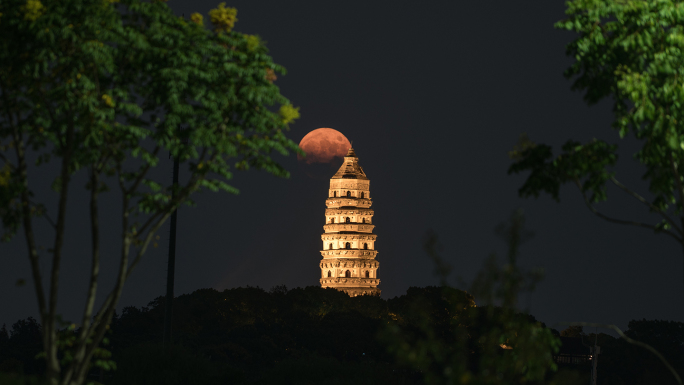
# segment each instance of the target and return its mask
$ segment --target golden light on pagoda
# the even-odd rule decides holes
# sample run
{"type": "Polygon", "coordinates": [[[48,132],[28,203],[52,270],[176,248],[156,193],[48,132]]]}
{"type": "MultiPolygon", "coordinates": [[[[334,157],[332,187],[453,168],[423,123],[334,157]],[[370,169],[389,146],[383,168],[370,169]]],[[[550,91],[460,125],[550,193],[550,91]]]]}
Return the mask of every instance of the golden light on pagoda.
{"type": "Polygon", "coordinates": [[[321,273],[320,285],[325,288],[330,287],[343,291],[351,296],[366,295],[379,295],[381,290],[377,288],[380,282],[377,275],[379,264],[375,259],[378,253],[375,246],[377,236],[372,233],[374,226],[372,222],[374,211],[370,208],[372,204],[369,187],[370,181],[359,164],[355,151],[351,147],[344,158],[344,163],[330,180],[330,187],[326,203],[324,233],[320,236],[323,242],[322,259],[320,263],[321,273]]]}

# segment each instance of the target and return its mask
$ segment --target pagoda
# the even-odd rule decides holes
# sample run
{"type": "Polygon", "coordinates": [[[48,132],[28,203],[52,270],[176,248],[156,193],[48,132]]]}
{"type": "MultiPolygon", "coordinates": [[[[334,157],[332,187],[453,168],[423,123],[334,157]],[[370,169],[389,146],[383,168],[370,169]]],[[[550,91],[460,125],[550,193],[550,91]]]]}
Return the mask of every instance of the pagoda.
{"type": "Polygon", "coordinates": [[[377,255],[375,248],[376,235],[372,233],[374,226],[372,222],[374,211],[370,208],[372,204],[369,189],[369,180],[358,163],[358,159],[352,147],[350,148],[341,167],[330,180],[330,187],[326,204],[324,232],[321,237],[323,242],[322,259],[320,263],[321,271],[321,287],[326,288],[333,288],[343,291],[352,297],[360,295],[380,295],[381,290],[377,288],[380,282],[377,276],[379,264],[375,259],[377,255]]]}

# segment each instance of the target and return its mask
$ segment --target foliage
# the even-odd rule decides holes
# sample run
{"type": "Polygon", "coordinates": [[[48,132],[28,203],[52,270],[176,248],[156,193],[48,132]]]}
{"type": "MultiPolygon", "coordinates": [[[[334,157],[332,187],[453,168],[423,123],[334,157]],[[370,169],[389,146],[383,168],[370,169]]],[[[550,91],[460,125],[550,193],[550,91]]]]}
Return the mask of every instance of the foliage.
{"type": "Polygon", "coordinates": [[[614,116],[613,127],[621,139],[630,134],[643,143],[641,149],[634,154],[634,158],[644,165],[646,170],[642,177],[649,182],[649,190],[654,198],[650,201],[618,181],[612,168],[617,162],[617,145],[595,139],[585,144],[570,140],[562,148],[562,153],[554,159],[551,146],[533,143],[526,135],[522,136],[518,146],[508,154],[516,161],[509,168],[508,173],[531,172],[518,194],[524,197],[538,197],[540,193],[548,193],[557,201],[560,185],[572,183],[578,186],[589,209],[597,216],[613,223],[639,226],[670,236],[684,247],[684,177],[680,168],[684,161],[684,62],[684,3],[675,0],[633,1],[609,0],[573,0],[567,2],[566,19],[556,23],[554,27],[575,32],[577,36],[566,48],[566,54],[575,60],[565,72],[566,79],[574,79],[572,90],[584,91],[584,100],[591,105],[607,98],[612,99],[614,116]],[[625,191],[662,218],[654,224],[608,217],[597,210],[593,204],[607,200],[606,185],[608,181],[625,191]]]}
{"type": "Polygon", "coordinates": [[[266,372],[263,379],[257,383],[267,385],[311,384],[332,385],[366,385],[387,384],[406,385],[416,383],[410,378],[406,378],[404,371],[397,370],[396,366],[383,363],[378,363],[370,361],[342,361],[331,357],[305,356],[297,359],[288,359],[278,363],[271,369],[266,372]]]}
{"type": "Polygon", "coordinates": [[[230,32],[232,29],[236,20],[237,10],[234,8],[229,8],[225,7],[225,1],[219,4],[218,8],[210,11],[209,14],[212,23],[214,24],[217,31],[230,32]]]}
{"type": "Polygon", "coordinates": [[[21,228],[26,239],[40,313],[49,382],[81,383],[104,336],[125,282],[146,251],[158,229],[181,203],[190,202],[191,194],[202,189],[238,193],[228,182],[234,169],[256,168],[284,178],[290,174],[271,158],[273,151],[286,155],[291,151],[301,151],[284,133],[299,114],[273,83],[275,72],[286,72],[272,61],[263,42],[233,30],[236,11],[223,5],[209,13],[216,29],[213,33],[202,27],[201,19],[194,15],[191,23],[174,15],[164,2],[82,0],[68,1],[10,0],[0,3],[1,22],[0,69],[0,212],[6,241],[21,228]],[[92,259],[86,305],[74,343],[73,361],[63,368],[58,361],[57,301],[69,188],[75,173],[88,174],[92,259]],[[98,197],[112,188],[119,189],[122,206],[121,258],[115,283],[98,312],[93,305],[97,290],[100,252],[98,197]],[[58,204],[53,208],[38,200],[31,189],[36,169],[28,164],[35,159],[38,167],[54,159],[60,171],[51,177],[58,204]],[[188,183],[176,187],[150,176],[150,170],[158,165],[160,156],[167,151],[187,166],[188,183]],[[33,230],[35,217],[45,217],[54,228],[54,243],[47,248],[51,267],[45,288],[39,262],[41,250],[33,230]]]}
{"type": "MultiPolygon", "coordinates": [[[[529,315],[519,312],[516,307],[518,295],[525,290],[534,290],[534,284],[539,278],[539,273],[529,275],[521,271],[517,265],[518,247],[531,233],[524,231],[524,218],[520,210],[512,214],[510,225],[499,225],[496,230],[509,244],[508,263],[502,267],[498,266],[493,255],[473,283],[471,292],[486,305],[476,308],[472,295],[458,295],[464,293],[446,286],[446,272],[450,271],[438,262],[438,271],[445,272],[442,277],[443,287],[439,293],[442,304],[436,307],[442,313],[448,314],[438,318],[447,322],[440,324],[431,319],[433,312],[419,309],[427,302],[420,300],[413,304],[412,316],[417,317],[416,327],[407,327],[398,322],[390,324],[384,335],[384,339],[398,359],[424,374],[426,384],[454,384],[459,383],[482,384],[540,383],[557,368],[552,357],[558,350],[560,342],[549,329],[529,315]]],[[[437,261],[442,260],[437,254],[438,247],[435,236],[429,236],[425,250],[437,261]]]]}
{"type": "MultiPolygon", "coordinates": [[[[451,324],[458,322],[467,333],[470,346],[478,347],[480,338],[494,330],[496,318],[490,318],[488,307],[471,307],[472,295],[449,287],[444,295],[441,287],[410,287],[404,295],[385,300],[377,297],[350,297],[336,290],[317,287],[287,289],[282,286],[268,291],[257,288],[236,288],[220,292],[213,289],[203,289],[178,297],[174,303],[174,339],[178,344],[165,354],[157,342],[161,340],[165,300],[160,296],[144,308],[127,307],[112,320],[111,350],[118,369],[105,377],[107,384],[131,383],[144,378],[146,383],[192,378],[207,384],[221,380],[225,383],[322,383],[360,381],[354,373],[362,373],[377,384],[423,384],[423,373],[395,361],[394,355],[387,355],[385,343],[376,338],[389,322],[397,323],[406,342],[415,341],[414,337],[422,337],[422,319],[433,329],[435,339],[442,338],[442,348],[451,343],[451,324]],[[311,376],[329,373],[318,381],[311,376]],[[424,311],[427,317],[421,317],[417,311],[424,311]],[[460,308],[452,305],[459,303],[467,306],[460,308]]],[[[598,334],[598,344],[601,348],[598,373],[600,384],[670,384],[674,378],[652,353],[605,334],[598,334]]],[[[657,348],[680,373],[684,373],[684,351],[680,342],[684,337],[684,323],[653,320],[636,320],[629,323],[626,334],[657,348]]],[[[0,372],[12,372],[11,368],[23,365],[27,376],[43,369],[36,364],[35,355],[41,350],[40,335],[31,328],[17,326],[16,333],[10,331],[8,339],[17,341],[9,345],[4,342],[0,327],[0,372]],[[31,345],[20,342],[33,339],[31,345]]],[[[549,384],[576,384],[589,374],[587,370],[571,365],[560,365],[559,371],[545,382],[549,384]]],[[[593,344],[595,336],[570,327],[560,334],[581,336],[586,344],[593,344]]],[[[517,313],[519,323],[537,324],[531,315],[517,313]]],[[[474,349],[465,357],[469,366],[478,360],[478,350],[474,349]]],[[[501,359],[502,349],[496,349],[495,359],[501,359]]],[[[30,325],[29,320],[16,325],[30,325]]]]}
{"type": "Polygon", "coordinates": [[[4,385],[42,385],[43,383],[38,377],[34,376],[30,376],[20,375],[15,373],[11,373],[7,374],[0,371],[0,382],[4,385]]]}
{"type": "MultiPolygon", "coordinates": [[[[257,383],[347,383],[360,380],[358,373],[374,374],[375,383],[400,384],[404,377],[416,377],[413,372],[397,366],[375,337],[385,321],[393,314],[408,318],[403,309],[377,297],[358,297],[352,298],[340,291],[315,287],[297,288],[289,290],[281,286],[268,291],[253,287],[229,289],[221,292],[211,289],[204,289],[180,296],[174,302],[174,341],[219,365],[229,365],[232,378],[250,379],[257,383]],[[330,373],[318,382],[312,380],[312,374],[321,370],[330,373]],[[309,368],[301,373],[292,368],[309,368]],[[332,368],[342,369],[331,373],[332,368]]],[[[138,361],[141,369],[146,361],[143,357],[129,360],[129,356],[146,344],[153,343],[161,338],[161,325],[166,302],[160,296],[143,309],[129,307],[112,323],[114,355],[120,366],[115,377],[125,372],[132,372],[128,376],[134,376],[138,369],[133,369],[127,362],[138,361]]],[[[434,288],[412,288],[408,296],[417,295],[434,288]]]]}
{"type": "Polygon", "coordinates": [[[122,351],[119,357],[119,362],[123,370],[118,370],[114,372],[111,379],[108,383],[114,385],[118,384],[133,385],[175,385],[209,385],[213,384],[238,383],[242,382],[241,373],[235,371],[228,368],[215,365],[204,356],[182,346],[176,346],[165,347],[158,344],[144,344],[122,351]]]}
{"type": "Polygon", "coordinates": [[[41,362],[35,357],[42,349],[41,325],[31,316],[24,320],[19,320],[12,325],[11,329],[7,331],[4,325],[0,332],[0,371],[5,373],[28,374],[40,374],[44,372],[41,362]]]}

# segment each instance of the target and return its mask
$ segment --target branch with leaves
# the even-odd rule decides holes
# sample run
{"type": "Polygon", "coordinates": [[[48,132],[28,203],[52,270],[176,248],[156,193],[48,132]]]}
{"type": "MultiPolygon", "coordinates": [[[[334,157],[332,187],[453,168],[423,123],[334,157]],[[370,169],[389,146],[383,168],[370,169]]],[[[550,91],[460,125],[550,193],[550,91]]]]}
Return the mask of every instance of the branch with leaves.
{"type": "Polygon", "coordinates": [[[584,100],[591,105],[609,97],[613,102],[614,121],[612,125],[621,139],[630,134],[643,143],[642,148],[633,155],[647,169],[642,178],[649,182],[649,190],[653,195],[651,202],[618,181],[609,169],[617,164],[617,146],[596,139],[586,144],[569,140],[562,148],[562,153],[554,158],[550,146],[532,142],[524,133],[509,156],[515,161],[508,170],[509,174],[531,172],[518,194],[523,197],[537,196],[545,192],[558,201],[559,186],[569,182],[578,186],[588,209],[597,216],[612,223],[638,226],[668,235],[680,243],[684,256],[684,177],[678,169],[684,160],[684,113],[680,107],[684,102],[684,56],[680,54],[684,45],[684,4],[675,0],[626,2],[615,0],[596,1],[586,0],[567,1],[566,18],[556,23],[555,28],[576,32],[576,38],[566,46],[566,54],[575,60],[565,73],[566,78],[575,80],[571,89],[584,92],[584,100]],[[655,224],[612,218],[599,212],[593,204],[606,200],[606,185],[608,181],[632,196],[663,219],[655,224]]]}

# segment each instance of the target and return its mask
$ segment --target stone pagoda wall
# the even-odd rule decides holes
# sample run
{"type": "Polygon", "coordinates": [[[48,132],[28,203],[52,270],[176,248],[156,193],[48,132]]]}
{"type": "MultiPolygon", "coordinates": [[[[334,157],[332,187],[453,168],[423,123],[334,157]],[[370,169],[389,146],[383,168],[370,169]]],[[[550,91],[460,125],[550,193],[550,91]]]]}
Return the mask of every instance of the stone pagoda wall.
{"type": "Polygon", "coordinates": [[[333,288],[343,291],[351,296],[364,295],[379,295],[381,290],[377,288],[380,282],[377,273],[380,264],[375,259],[378,253],[375,246],[377,236],[372,233],[375,226],[371,223],[374,212],[370,207],[372,204],[369,187],[370,182],[358,165],[358,159],[351,148],[340,169],[330,181],[329,195],[326,203],[324,232],[321,237],[323,244],[321,254],[323,258],[320,263],[321,273],[320,286],[333,288]]]}

